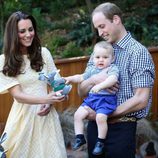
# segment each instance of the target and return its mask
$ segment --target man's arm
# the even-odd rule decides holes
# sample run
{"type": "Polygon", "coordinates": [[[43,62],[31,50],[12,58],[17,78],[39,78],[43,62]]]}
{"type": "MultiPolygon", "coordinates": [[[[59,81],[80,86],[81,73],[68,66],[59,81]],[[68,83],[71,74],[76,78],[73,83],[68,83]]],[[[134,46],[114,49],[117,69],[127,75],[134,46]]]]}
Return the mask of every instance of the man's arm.
{"type": "MultiPolygon", "coordinates": [[[[129,99],[125,102],[118,106],[116,110],[110,115],[109,114],[110,121],[115,121],[115,118],[120,117],[122,117],[126,115],[127,114],[138,111],[143,109],[147,106],[150,94],[151,89],[149,88],[137,88],[135,91],[135,95],[129,99]]],[[[90,117],[86,118],[90,120],[95,120],[96,114],[94,111],[89,111],[90,115],[89,115],[90,117]]]]}
{"type": "Polygon", "coordinates": [[[117,107],[117,109],[109,116],[112,117],[121,117],[127,114],[138,111],[143,109],[147,106],[150,94],[151,88],[137,88],[135,91],[135,92],[134,96],[129,99],[117,107]]]}

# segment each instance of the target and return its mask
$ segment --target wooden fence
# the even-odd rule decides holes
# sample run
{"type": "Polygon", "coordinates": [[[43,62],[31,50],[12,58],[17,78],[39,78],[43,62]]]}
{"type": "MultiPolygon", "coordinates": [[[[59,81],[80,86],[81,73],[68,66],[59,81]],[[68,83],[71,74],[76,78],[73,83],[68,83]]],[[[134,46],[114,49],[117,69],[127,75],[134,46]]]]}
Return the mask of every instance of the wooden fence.
{"type": "MultiPolygon", "coordinates": [[[[86,66],[87,60],[88,62],[89,57],[83,56],[85,57],[78,57],[66,59],[55,60],[56,65],[59,70],[60,68],[60,74],[63,76],[67,76],[83,72],[86,66]]],[[[150,48],[149,49],[149,50],[153,58],[155,64],[156,70],[156,77],[155,84],[153,90],[153,99],[151,113],[151,117],[153,120],[157,120],[158,118],[158,77],[158,47],[150,48]]],[[[13,101],[10,95],[8,94],[2,94],[4,95],[0,95],[0,133],[5,123],[13,101]]],[[[61,103],[56,104],[55,106],[57,110],[61,112],[67,108],[70,107],[76,107],[80,105],[82,101],[83,98],[80,98],[77,93],[77,85],[73,84],[73,88],[69,95],[69,99],[68,100],[61,103]]]]}

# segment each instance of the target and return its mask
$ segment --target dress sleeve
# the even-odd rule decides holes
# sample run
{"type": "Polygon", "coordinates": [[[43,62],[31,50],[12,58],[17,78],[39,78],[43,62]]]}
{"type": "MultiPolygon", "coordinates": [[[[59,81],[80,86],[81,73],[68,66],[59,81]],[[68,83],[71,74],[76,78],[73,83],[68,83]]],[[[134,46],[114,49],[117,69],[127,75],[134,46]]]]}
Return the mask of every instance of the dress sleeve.
{"type": "MultiPolygon", "coordinates": [[[[42,47],[42,55],[45,63],[47,67],[47,72],[48,74],[53,72],[56,71],[57,71],[57,67],[56,67],[52,56],[50,52],[46,47],[42,47]]],[[[57,78],[61,76],[59,74],[55,76],[57,77],[57,78]]]]}
{"type": "Polygon", "coordinates": [[[15,77],[9,77],[4,75],[2,71],[3,69],[4,61],[4,57],[2,54],[0,57],[0,94],[3,94],[8,92],[8,89],[20,83],[18,81],[15,77]]]}

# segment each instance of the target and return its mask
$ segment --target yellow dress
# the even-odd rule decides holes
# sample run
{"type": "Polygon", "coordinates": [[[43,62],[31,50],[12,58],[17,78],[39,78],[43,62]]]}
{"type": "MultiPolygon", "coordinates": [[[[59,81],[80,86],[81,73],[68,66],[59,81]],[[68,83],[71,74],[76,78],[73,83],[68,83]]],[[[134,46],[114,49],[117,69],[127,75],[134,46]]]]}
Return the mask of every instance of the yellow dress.
{"type": "MultiPolygon", "coordinates": [[[[61,127],[58,115],[54,107],[53,106],[51,110],[48,115],[42,116],[36,115],[40,108],[42,106],[38,104],[34,105],[30,105],[19,103],[14,99],[14,103],[13,104],[7,120],[6,126],[4,131],[7,133],[7,137],[6,141],[2,144],[7,152],[7,158],[67,158],[67,156],[61,127]]],[[[47,85],[42,81],[38,81],[39,73],[32,70],[30,66],[30,62],[25,54],[24,56],[23,73],[16,78],[12,77],[6,77],[1,71],[3,67],[4,61],[4,55],[0,55],[0,93],[6,93],[8,89],[18,84],[20,84],[24,92],[36,96],[43,96],[47,94],[47,85]]],[[[56,68],[50,53],[47,48],[42,48],[42,56],[44,60],[44,67],[42,71],[46,74],[56,70],[56,68]]]]}

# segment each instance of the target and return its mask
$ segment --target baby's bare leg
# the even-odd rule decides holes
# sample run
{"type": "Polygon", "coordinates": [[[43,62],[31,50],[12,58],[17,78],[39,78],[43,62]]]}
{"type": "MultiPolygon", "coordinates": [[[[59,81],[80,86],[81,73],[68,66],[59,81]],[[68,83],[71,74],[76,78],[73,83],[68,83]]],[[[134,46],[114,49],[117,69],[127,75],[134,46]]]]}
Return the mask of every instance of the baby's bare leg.
{"type": "Polygon", "coordinates": [[[97,138],[95,146],[92,153],[95,155],[101,155],[104,151],[104,144],[107,133],[108,126],[107,125],[107,115],[99,113],[96,115],[96,120],[98,128],[98,138],[97,138]]]}
{"type": "Polygon", "coordinates": [[[74,115],[74,124],[75,132],[76,136],[78,134],[83,134],[84,130],[84,124],[83,120],[87,117],[88,113],[88,112],[85,108],[81,106],[81,107],[78,108],[74,115]]]}
{"type": "Polygon", "coordinates": [[[98,128],[98,138],[105,139],[105,138],[107,134],[107,128],[108,130],[107,121],[107,115],[99,113],[99,114],[96,115],[96,120],[98,128]]]}

